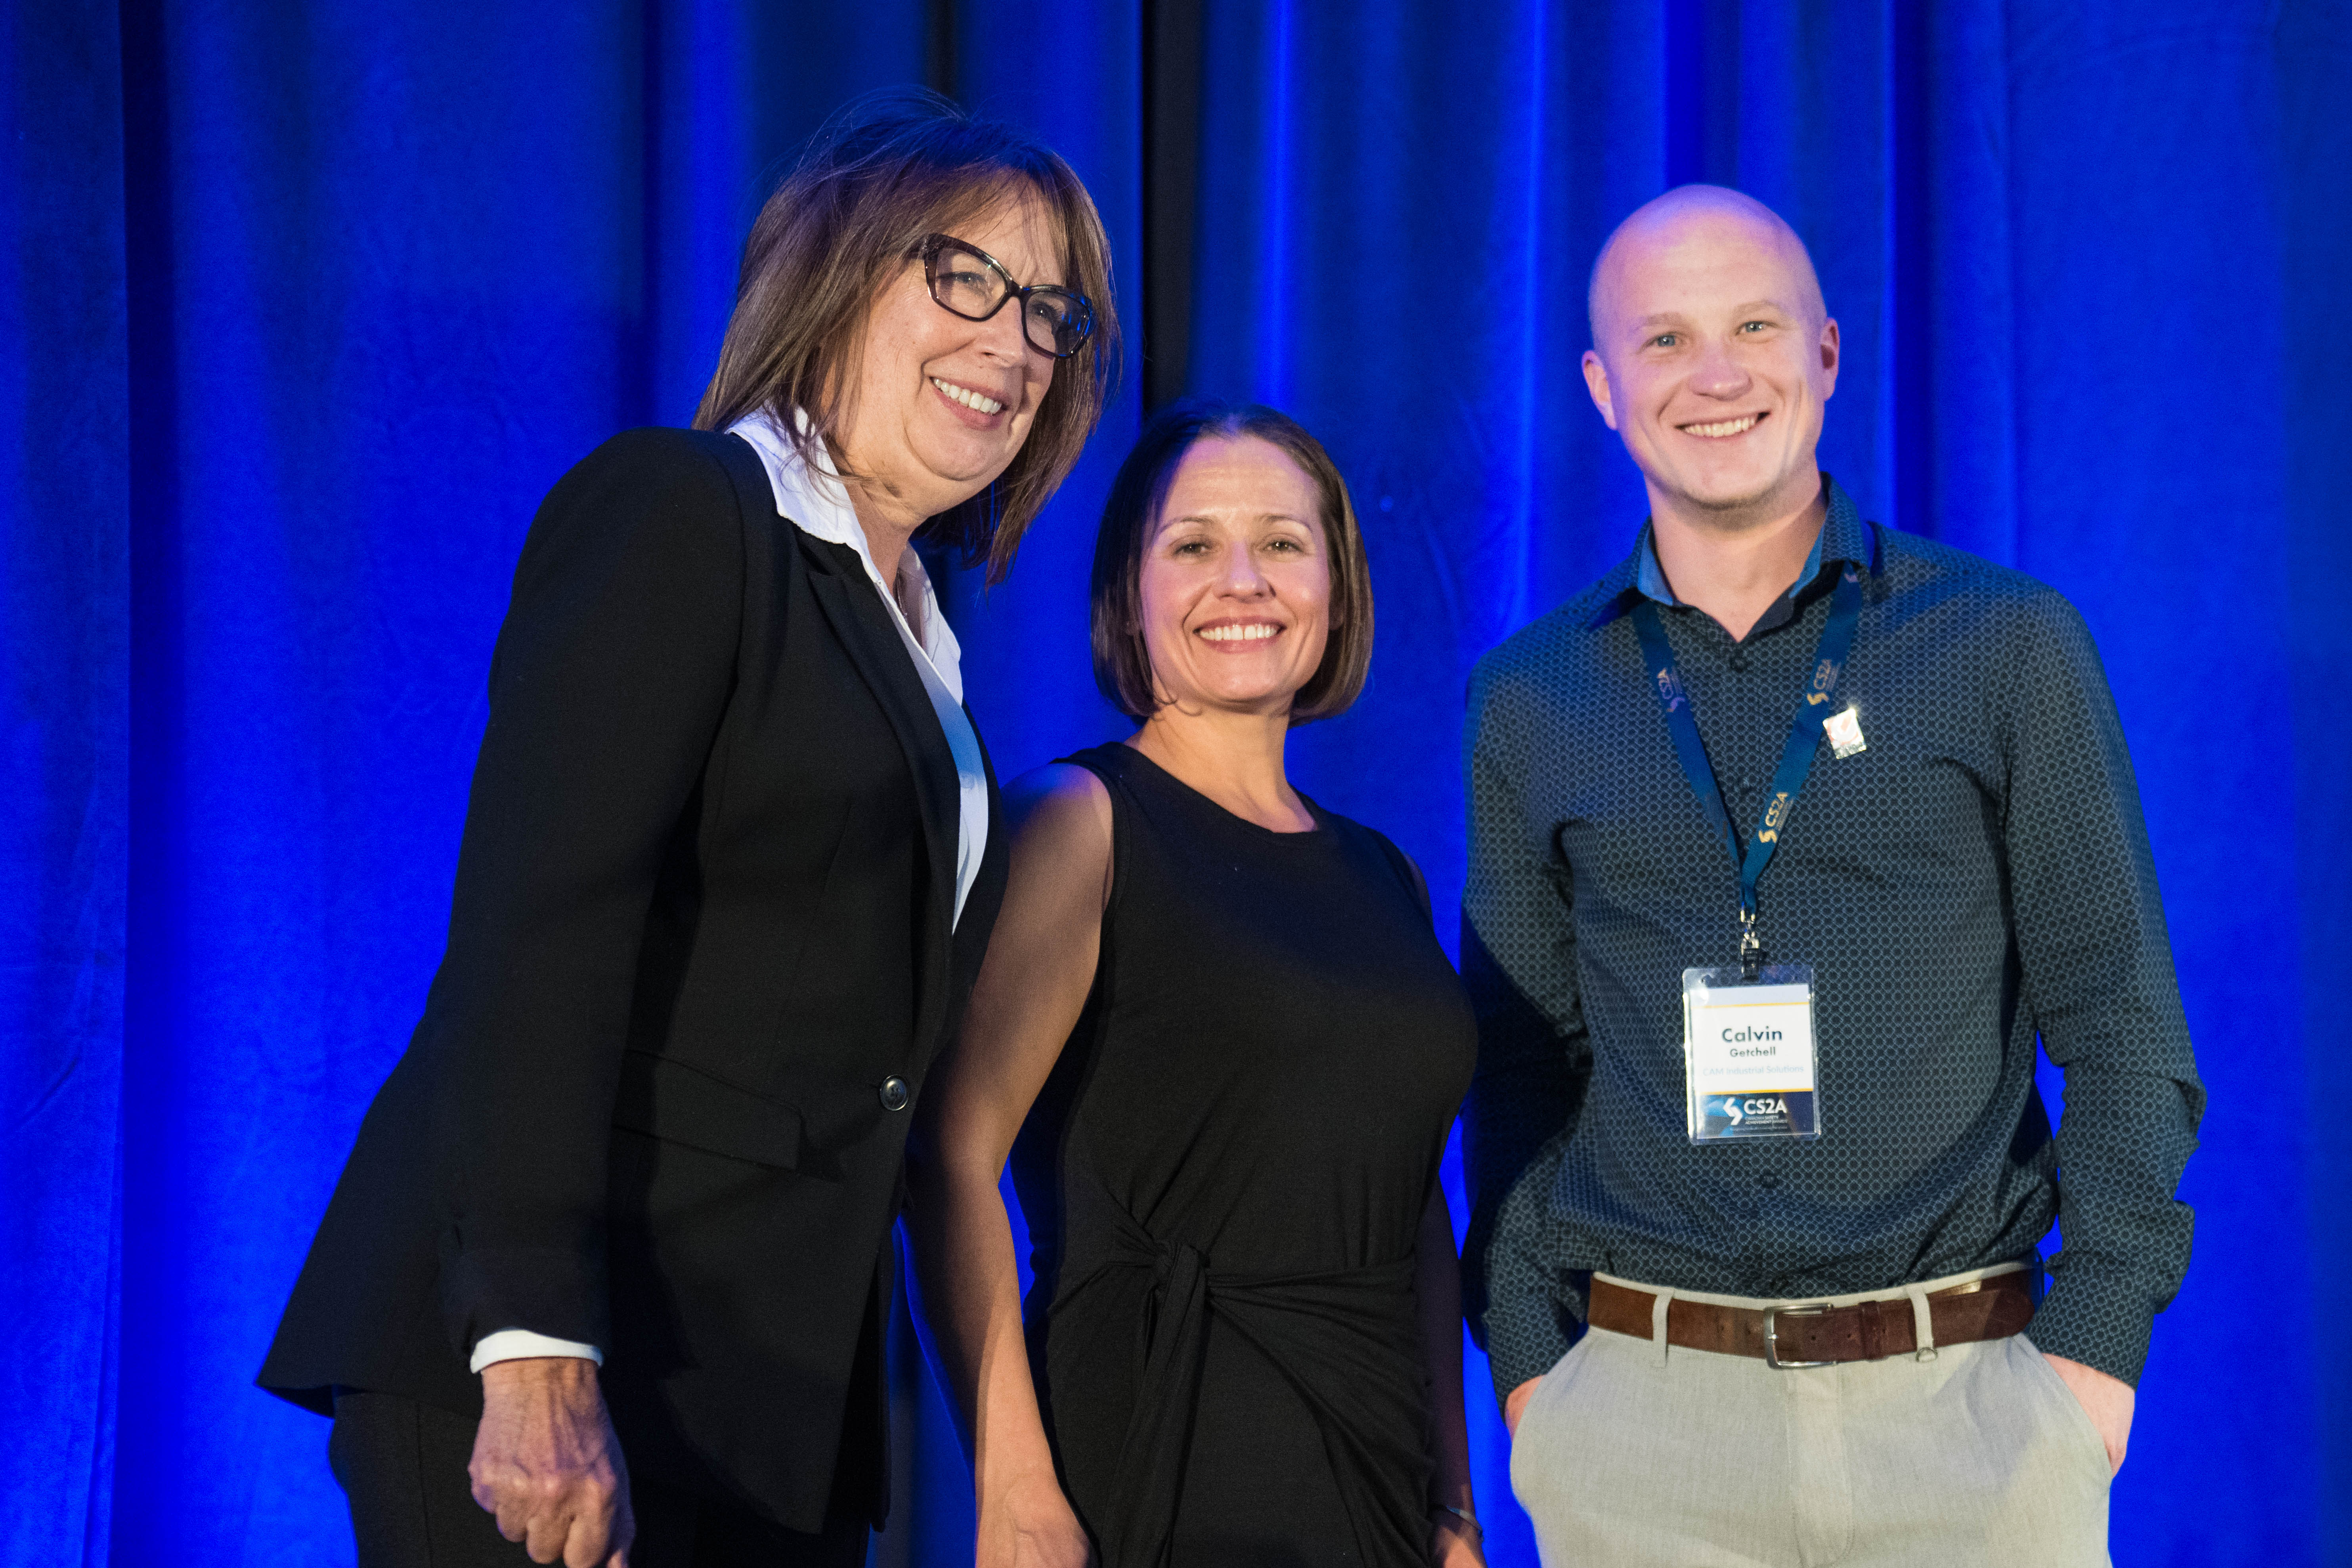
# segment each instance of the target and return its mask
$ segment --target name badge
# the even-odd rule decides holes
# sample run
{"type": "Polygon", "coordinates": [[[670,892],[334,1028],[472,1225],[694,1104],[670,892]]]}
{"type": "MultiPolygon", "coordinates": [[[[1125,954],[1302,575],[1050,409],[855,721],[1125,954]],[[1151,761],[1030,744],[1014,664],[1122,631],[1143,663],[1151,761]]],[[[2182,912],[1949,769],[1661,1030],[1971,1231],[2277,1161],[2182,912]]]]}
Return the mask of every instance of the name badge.
{"type": "Polygon", "coordinates": [[[1816,1068],[1813,971],[1808,964],[1761,965],[1754,981],[1744,980],[1739,966],[1685,969],[1683,973],[1688,1135],[1694,1143],[1762,1138],[1819,1138],[1821,1126],[1816,1068]]]}

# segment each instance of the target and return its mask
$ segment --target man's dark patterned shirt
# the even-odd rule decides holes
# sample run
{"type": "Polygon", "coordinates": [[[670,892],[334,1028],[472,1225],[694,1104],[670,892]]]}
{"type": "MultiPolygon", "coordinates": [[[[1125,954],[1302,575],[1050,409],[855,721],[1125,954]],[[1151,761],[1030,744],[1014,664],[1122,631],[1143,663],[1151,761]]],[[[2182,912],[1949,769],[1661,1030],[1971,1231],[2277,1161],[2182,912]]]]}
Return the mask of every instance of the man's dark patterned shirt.
{"type": "Polygon", "coordinates": [[[1862,568],[1865,607],[1836,701],[1855,706],[1867,749],[1841,760],[1822,744],[1760,886],[1759,930],[1769,961],[1813,966],[1822,1137],[1693,1145],[1685,1123],[1680,973],[1737,961],[1736,868],[1680,767],[1627,610],[1644,588],[1670,604],[1645,530],[1633,554],[1595,585],[1490,651],[1473,676],[1464,751],[1470,816],[1463,969],[1481,1021],[1481,1057],[1465,1124],[1474,1208],[1465,1266],[1472,1325],[1490,1354],[1498,1395],[1549,1370],[1579,1333],[1589,1271],[1688,1290],[1790,1300],[1881,1289],[2032,1256],[2056,1219],[2063,1243],[2031,1333],[2039,1347],[2137,1383],[2155,1316],[2176,1293],[2190,1251],[2191,1215],[2173,1195],[2203,1109],[2131,764],[2097,653],[2077,612],[2048,586],[1954,549],[1867,523],[1828,481],[1829,516],[1804,577],[1742,642],[1694,607],[1660,609],[1728,810],[1746,841],[1810,676],[1841,564],[1862,568]],[[2065,1074],[2064,1118],[2053,1142],[2034,1080],[2036,1037],[2065,1074]]]}

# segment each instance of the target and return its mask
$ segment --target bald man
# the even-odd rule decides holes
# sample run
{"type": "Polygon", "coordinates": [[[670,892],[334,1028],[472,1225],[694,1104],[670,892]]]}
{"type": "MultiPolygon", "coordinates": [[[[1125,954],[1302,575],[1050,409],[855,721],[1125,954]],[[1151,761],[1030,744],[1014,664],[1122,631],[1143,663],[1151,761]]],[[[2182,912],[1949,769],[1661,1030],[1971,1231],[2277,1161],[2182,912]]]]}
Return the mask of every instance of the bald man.
{"type": "Polygon", "coordinates": [[[1643,473],[1651,513],[1628,556],[1597,584],[1488,653],[1474,675],[1464,752],[1471,816],[1462,958],[1483,1031],[1465,1139],[1475,1202],[1465,1278],[1513,1440],[1512,1477],[1549,1565],[2105,1563],[2108,1481],[2123,1460],[2152,1322],[2183,1278],[2192,1220],[2174,1196],[2203,1106],[2128,756],[2096,651],[2078,614],[2047,585],[1949,548],[1867,522],[1815,459],[1842,347],[1805,247],[1776,214],[1737,192],[1695,185],[1668,193],[1625,221],[1595,263],[1585,374],[1594,404],[1643,473]],[[2036,1039],[2065,1073],[2065,1116],[2054,1139],[2035,1087],[2036,1039]],[[2054,1221],[2063,1244],[2043,1272],[2038,1253],[2054,1221]]]}

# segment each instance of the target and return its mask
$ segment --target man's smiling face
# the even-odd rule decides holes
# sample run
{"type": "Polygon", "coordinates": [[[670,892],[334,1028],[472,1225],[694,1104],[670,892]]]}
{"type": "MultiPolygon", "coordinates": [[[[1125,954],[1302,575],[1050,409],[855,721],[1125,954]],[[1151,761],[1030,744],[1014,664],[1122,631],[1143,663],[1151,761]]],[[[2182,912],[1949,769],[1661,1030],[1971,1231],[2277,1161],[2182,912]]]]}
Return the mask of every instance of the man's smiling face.
{"type": "Polygon", "coordinates": [[[1583,356],[1588,385],[1604,418],[1622,437],[1658,503],[1724,516],[1724,521],[1766,521],[1811,503],[1820,490],[1815,451],[1837,366],[1838,335],[1801,243],[1774,215],[1748,197],[1710,187],[1684,187],[1643,208],[1613,235],[1595,270],[1591,304],[1595,349],[1583,356]]]}

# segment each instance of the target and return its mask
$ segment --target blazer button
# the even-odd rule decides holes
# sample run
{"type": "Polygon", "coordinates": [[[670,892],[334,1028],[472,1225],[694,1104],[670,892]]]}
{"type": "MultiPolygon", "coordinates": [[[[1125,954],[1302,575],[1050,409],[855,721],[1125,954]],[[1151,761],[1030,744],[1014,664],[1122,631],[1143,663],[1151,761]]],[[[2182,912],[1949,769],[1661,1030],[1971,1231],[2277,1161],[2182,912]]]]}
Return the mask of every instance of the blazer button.
{"type": "Polygon", "coordinates": [[[908,1086],[903,1079],[894,1075],[885,1079],[879,1086],[878,1096],[881,1104],[886,1110],[896,1111],[904,1110],[909,1104],[910,1095],[908,1086]]]}

